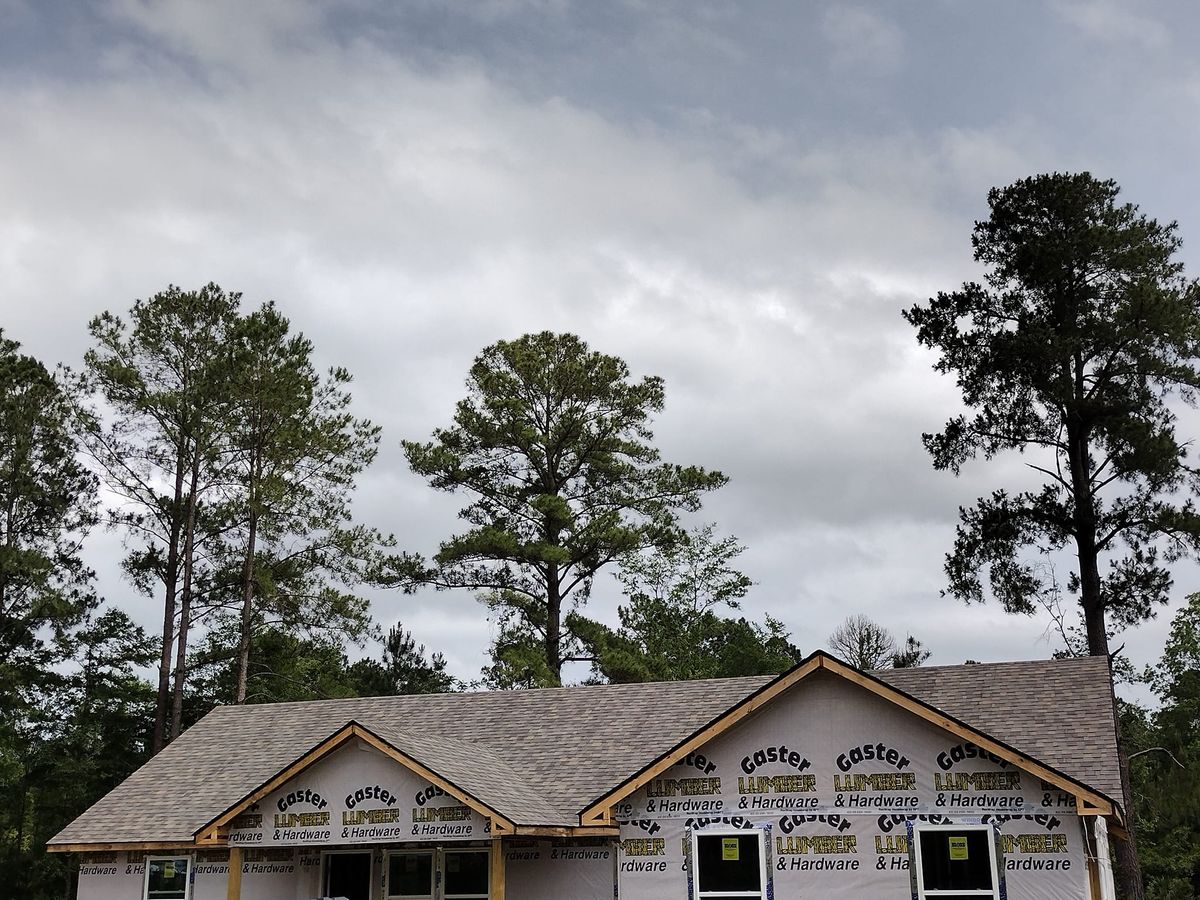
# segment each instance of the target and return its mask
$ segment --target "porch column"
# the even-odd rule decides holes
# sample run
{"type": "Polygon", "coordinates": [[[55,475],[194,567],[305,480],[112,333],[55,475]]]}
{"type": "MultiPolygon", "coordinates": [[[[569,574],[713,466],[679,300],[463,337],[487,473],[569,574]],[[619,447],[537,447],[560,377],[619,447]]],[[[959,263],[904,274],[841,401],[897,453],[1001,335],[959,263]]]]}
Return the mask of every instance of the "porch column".
{"type": "Polygon", "coordinates": [[[496,837],[491,841],[490,864],[490,900],[505,900],[505,861],[503,853],[502,838],[496,837]]]}
{"type": "Polygon", "coordinates": [[[241,900],[241,888],[243,857],[243,849],[239,847],[230,847],[229,869],[227,880],[227,900],[241,900]]]}

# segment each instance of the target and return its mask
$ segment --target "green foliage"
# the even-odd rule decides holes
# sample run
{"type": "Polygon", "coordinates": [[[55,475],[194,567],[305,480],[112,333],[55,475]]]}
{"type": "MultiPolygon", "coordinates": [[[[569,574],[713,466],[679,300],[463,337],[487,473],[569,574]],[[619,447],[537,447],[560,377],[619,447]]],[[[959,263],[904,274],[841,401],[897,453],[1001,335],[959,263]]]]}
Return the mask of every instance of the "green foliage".
{"type": "Polygon", "coordinates": [[[1131,749],[1131,766],[1136,817],[1144,876],[1149,900],[1189,900],[1200,895],[1200,595],[1192,595],[1173,621],[1171,631],[1160,662],[1145,673],[1162,705],[1152,714],[1131,705],[1122,708],[1122,727],[1131,749]]]}
{"type": "Polygon", "coordinates": [[[921,641],[909,634],[902,645],[894,652],[891,658],[891,667],[896,668],[909,668],[921,666],[931,655],[931,651],[925,649],[921,641]]]}
{"type": "Polygon", "coordinates": [[[31,702],[19,716],[4,715],[0,736],[0,856],[0,881],[13,896],[38,900],[63,897],[71,880],[71,858],[45,852],[45,842],[144,762],[149,753],[149,728],[155,701],[153,688],[136,674],[136,668],[148,665],[156,655],[155,643],[121,611],[111,609],[98,616],[90,616],[55,643],[58,666],[39,681],[31,702]]]}
{"type": "Polygon", "coordinates": [[[410,632],[397,625],[390,628],[385,640],[381,661],[366,659],[355,662],[350,668],[350,673],[361,695],[372,696],[440,693],[459,690],[461,686],[457,680],[446,672],[446,660],[440,652],[433,652],[427,660],[425,645],[418,644],[410,632]]]}
{"type": "Polygon", "coordinates": [[[205,561],[221,531],[222,514],[213,494],[220,485],[223,462],[221,438],[230,396],[229,342],[238,314],[240,296],[211,283],[194,292],[173,287],[133,304],[127,320],[106,311],[88,325],[95,345],[86,353],[81,387],[93,396],[100,408],[83,411],[84,438],[110,492],[122,501],[109,509],[109,525],[121,530],[130,549],[123,565],[132,582],[150,597],[162,592],[163,606],[154,746],[157,750],[180,730],[189,629],[211,587],[211,568],[205,561]],[[174,665],[174,688],[169,682],[174,665]]]}
{"type": "Polygon", "coordinates": [[[626,602],[619,607],[620,628],[614,630],[573,612],[568,617],[569,630],[577,637],[582,657],[591,660],[595,678],[613,682],[677,680],[779,673],[801,658],[781,623],[768,615],[762,624],[720,614],[725,610],[735,610],[753,583],[732,565],[744,549],[733,537],[717,538],[712,524],[685,533],[668,546],[622,557],[617,577],[626,593],[626,602]]]}
{"type": "MultiPolygon", "coordinates": [[[[481,594],[478,599],[488,608],[495,623],[496,632],[489,651],[491,663],[481,667],[481,686],[495,690],[527,689],[559,686],[560,672],[551,669],[547,660],[546,643],[547,606],[537,599],[515,591],[498,590],[481,594]]],[[[560,657],[571,658],[580,652],[580,644],[569,623],[560,641],[560,657]]]]}
{"type": "Polygon", "coordinates": [[[438,490],[466,492],[472,500],[460,513],[470,529],[443,542],[431,566],[418,556],[406,556],[399,576],[409,586],[424,584],[489,592],[496,603],[510,604],[509,633],[501,629],[501,652],[516,651],[536,682],[558,683],[570,635],[563,635],[563,611],[587,599],[595,573],[621,556],[674,539],[678,511],[698,509],[702,493],[726,483],[722,474],[663,462],[652,444],[651,416],[664,408],[663,380],[654,376],[633,381],[623,360],[592,351],[575,335],[544,332],[494,344],[477,356],[467,380],[467,397],[457,404],[452,427],[436,430],[431,443],[403,442],[410,467],[438,490]],[[542,643],[544,666],[528,657],[534,636],[542,643]]]}
{"type": "Polygon", "coordinates": [[[254,623],[291,631],[339,631],[361,642],[369,632],[368,602],[352,589],[377,571],[390,538],[350,521],[350,502],[356,478],[376,455],[380,429],[350,413],[349,373],[337,367],[322,376],[311,363],[313,347],[271,303],[243,315],[240,295],[211,284],[191,292],[174,287],[133,305],[128,322],[107,312],[90,324],[95,346],[87,355],[84,384],[102,406],[85,417],[87,440],[111,490],[125,501],[110,517],[132,548],[124,566],[132,581],[150,596],[162,591],[164,614],[160,657],[156,747],[181,729],[190,626],[215,611],[240,610],[241,617],[215,616],[213,625],[237,629],[243,694],[254,623]],[[173,698],[167,696],[168,677],[174,668],[173,698]],[[169,730],[165,710],[172,699],[169,730]]]}
{"type": "MultiPolygon", "coordinates": [[[[460,689],[458,682],[446,672],[446,662],[439,652],[426,657],[426,652],[401,625],[390,628],[379,659],[348,660],[344,642],[331,633],[305,634],[255,623],[244,703],[266,703],[353,697],[446,692],[460,689]]],[[[188,699],[187,720],[193,723],[217,704],[236,704],[238,689],[238,635],[235,627],[223,627],[210,631],[192,658],[193,682],[188,699]]]]}
{"type": "Polygon", "coordinates": [[[351,521],[351,504],[356,478],[376,457],[381,429],[351,414],[350,373],[335,367],[322,376],[312,364],[313,345],[303,335],[290,333],[290,323],[271,303],[238,320],[231,337],[230,402],[224,439],[228,526],[225,531],[226,565],[239,571],[237,579],[240,684],[236,697],[245,695],[252,628],[256,622],[286,630],[337,631],[361,641],[369,631],[368,603],[349,588],[376,577],[383,548],[393,545],[391,538],[351,521]]]}
{"type": "Polygon", "coordinates": [[[71,431],[71,405],[63,391],[40,362],[19,352],[19,344],[4,337],[0,330],[0,722],[29,700],[25,693],[40,682],[56,654],[45,638],[62,637],[96,603],[90,587],[92,573],[84,567],[78,555],[83,534],[95,521],[96,480],[77,462],[77,447],[71,431]]]}
{"type": "Polygon", "coordinates": [[[1011,612],[1031,613],[1039,597],[1055,590],[1044,568],[1026,558],[1028,548],[1049,554],[1072,544],[1081,566],[1066,585],[1082,604],[1091,654],[1107,653],[1105,618],[1119,627],[1138,623],[1165,601],[1171,581],[1165,564],[1200,547],[1200,517],[1191,498],[1198,481],[1176,432],[1171,397],[1193,405],[1200,376],[1195,364],[1200,333],[1200,289],[1183,275],[1175,224],[1162,225],[1117,200],[1118,185],[1083,174],[1039,175],[989,193],[990,219],[976,224],[972,241],[976,260],[989,267],[985,284],[970,283],[905,312],[922,345],[938,351],[937,371],[954,374],[970,413],[952,418],[940,433],[923,436],[936,468],[957,473],[967,460],[1008,450],[1024,451],[1045,481],[1041,488],[1011,493],[1001,488],[962,512],[956,540],[946,564],[950,594],[967,601],[983,600],[985,572],[991,594],[1011,612]],[[1101,573],[1100,560],[1110,559],[1108,571],[1101,573]]]}
{"type": "MultiPolygon", "coordinates": [[[[253,631],[245,703],[285,702],[358,696],[356,681],[349,675],[350,665],[342,642],[331,634],[302,635],[285,629],[264,627],[260,624],[253,631]]],[[[217,704],[228,705],[237,702],[238,674],[238,629],[233,625],[211,629],[196,651],[191,664],[193,677],[189,690],[188,721],[195,721],[217,704]]]]}

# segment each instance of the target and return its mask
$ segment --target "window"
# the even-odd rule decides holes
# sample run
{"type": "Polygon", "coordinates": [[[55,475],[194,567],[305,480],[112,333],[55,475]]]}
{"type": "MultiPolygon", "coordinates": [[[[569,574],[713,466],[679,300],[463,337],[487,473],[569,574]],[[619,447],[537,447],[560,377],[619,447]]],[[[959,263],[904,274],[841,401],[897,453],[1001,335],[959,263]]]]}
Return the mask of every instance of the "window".
{"type": "Polygon", "coordinates": [[[739,897],[760,900],[765,896],[766,874],[762,830],[742,831],[701,832],[693,834],[693,853],[696,893],[698,900],[732,900],[739,897]]]}
{"type": "Polygon", "coordinates": [[[446,850],[444,854],[444,897],[448,900],[488,900],[490,879],[489,850],[474,850],[452,851],[446,850]]]}
{"type": "Polygon", "coordinates": [[[372,886],[372,853],[368,851],[326,851],[323,855],[324,868],[323,883],[324,887],[323,895],[333,897],[344,897],[348,900],[371,900],[373,895],[372,886]]]}
{"type": "Polygon", "coordinates": [[[923,900],[999,900],[999,883],[994,829],[986,825],[918,825],[914,826],[913,852],[918,896],[923,900]]]}
{"type": "Polygon", "coordinates": [[[146,861],[145,890],[145,900],[188,900],[190,887],[190,857],[149,857],[146,861]]]}
{"type": "Polygon", "coordinates": [[[433,872],[434,868],[432,852],[395,852],[388,855],[387,870],[386,893],[387,898],[414,898],[414,900],[430,900],[433,896],[433,872]]]}

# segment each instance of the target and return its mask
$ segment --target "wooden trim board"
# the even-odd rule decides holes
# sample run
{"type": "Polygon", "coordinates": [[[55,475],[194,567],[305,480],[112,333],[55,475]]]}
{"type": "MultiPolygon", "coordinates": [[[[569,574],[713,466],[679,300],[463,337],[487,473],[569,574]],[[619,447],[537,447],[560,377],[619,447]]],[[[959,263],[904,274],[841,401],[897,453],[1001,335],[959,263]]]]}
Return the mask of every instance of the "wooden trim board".
{"type": "Polygon", "coordinates": [[[816,652],[712,721],[609,792],[594,801],[580,813],[581,825],[612,825],[612,807],[680,760],[731,728],[815,671],[824,670],[848,680],[926,721],[978,746],[1075,796],[1079,815],[1113,815],[1116,811],[1113,802],[1066,775],[973,728],[965,723],[821,651],[816,652]]]}
{"type": "Polygon", "coordinates": [[[241,900],[241,890],[243,859],[243,848],[231,846],[227,879],[227,895],[226,900],[241,900]]]}
{"type": "Polygon", "coordinates": [[[357,739],[362,741],[433,784],[490,820],[493,833],[511,833],[514,826],[512,822],[470,794],[356,722],[351,721],[307,752],[238,802],[197,830],[196,835],[201,835],[226,826],[241,812],[286,783],[306,769],[335,751],[351,740],[357,739]]]}
{"type": "Polygon", "coordinates": [[[178,850],[182,852],[188,852],[199,849],[196,844],[179,841],[159,841],[157,842],[113,842],[54,844],[47,844],[47,852],[59,853],[84,852],[131,851],[156,850],[178,850]]]}

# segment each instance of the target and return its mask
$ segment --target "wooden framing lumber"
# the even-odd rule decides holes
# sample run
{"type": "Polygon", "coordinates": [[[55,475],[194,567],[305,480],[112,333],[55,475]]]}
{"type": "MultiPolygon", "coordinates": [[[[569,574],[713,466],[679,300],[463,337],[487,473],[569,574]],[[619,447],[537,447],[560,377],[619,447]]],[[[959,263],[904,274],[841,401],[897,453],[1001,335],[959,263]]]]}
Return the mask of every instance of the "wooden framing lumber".
{"type": "Polygon", "coordinates": [[[202,835],[227,826],[239,814],[351,740],[360,740],[392,759],[490,820],[492,832],[496,834],[512,833],[514,824],[499,813],[456,785],[356,722],[351,721],[287,766],[232,806],[197,830],[196,835],[202,835]]]}
{"type": "Polygon", "coordinates": [[[581,825],[610,825],[613,821],[612,810],[614,806],[677,762],[748,717],[773,699],[816,671],[824,670],[850,681],[922,719],[986,750],[1074,796],[1079,815],[1113,815],[1117,812],[1112,801],[1075,780],[913,697],[818,650],[806,659],[700,729],[580,812],[581,825]]]}
{"type": "Polygon", "coordinates": [[[126,842],[51,844],[47,844],[47,851],[57,853],[80,852],[135,851],[173,851],[188,852],[197,848],[195,843],[191,843],[179,841],[159,841],[155,842],[126,842]]]}
{"type": "Polygon", "coordinates": [[[585,837],[614,837],[619,836],[619,827],[615,824],[599,826],[528,826],[516,825],[513,834],[517,836],[585,837]]]}
{"type": "Polygon", "coordinates": [[[503,843],[501,838],[497,837],[492,839],[489,857],[489,900],[505,900],[505,859],[503,851],[503,843]]]}
{"type": "Polygon", "coordinates": [[[617,787],[594,802],[582,812],[580,817],[582,825],[613,825],[612,806],[718,735],[750,715],[801,679],[819,667],[820,657],[814,656],[768,684],[699,730],[617,787]]]}
{"type": "Polygon", "coordinates": [[[243,852],[242,847],[230,847],[230,852],[227,882],[226,900],[241,900],[241,888],[243,861],[243,852]]]}

